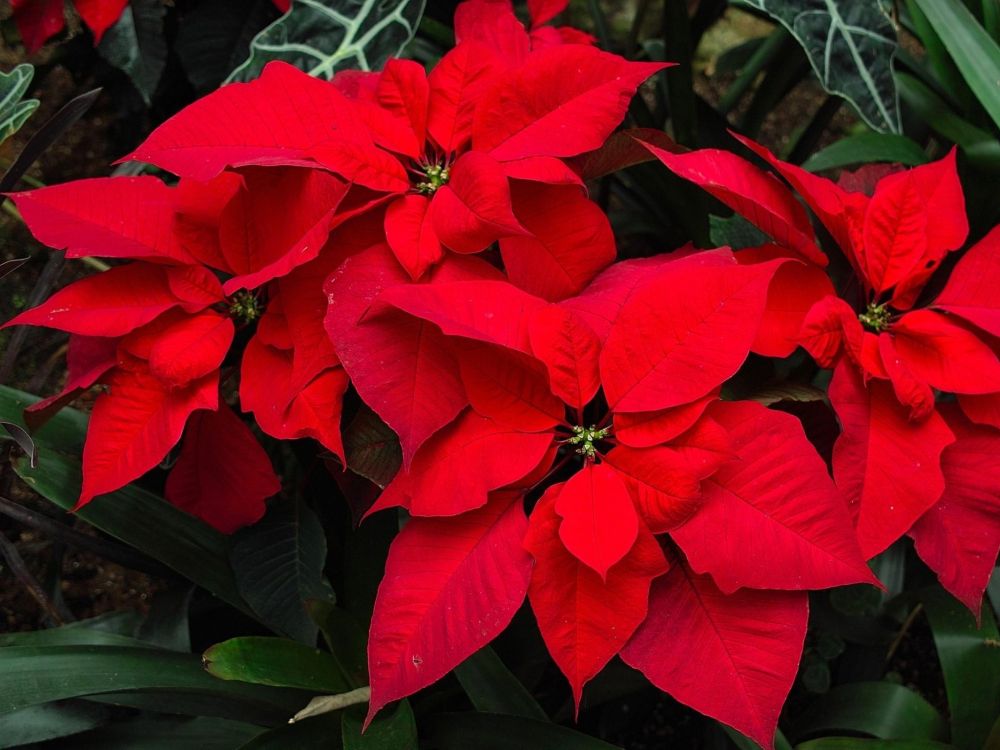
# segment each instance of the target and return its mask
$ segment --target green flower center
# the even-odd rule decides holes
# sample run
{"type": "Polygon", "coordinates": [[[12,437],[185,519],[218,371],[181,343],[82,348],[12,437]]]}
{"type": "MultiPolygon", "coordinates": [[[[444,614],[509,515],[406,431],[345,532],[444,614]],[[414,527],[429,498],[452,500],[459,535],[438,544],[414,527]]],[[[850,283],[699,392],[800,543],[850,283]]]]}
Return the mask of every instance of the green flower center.
{"type": "Polygon", "coordinates": [[[884,331],[889,327],[892,315],[886,304],[878,304],[871,302],[864,313],[859,314],[859,320],[867,330],[877,333],[884,331]]]}
{"type": "Polygon", "coordinates": [[[434,193],[441,187],[448,183],[450,176],[450,167],[439,164],[427,164],[421,166],[421,171],[426,178],[416,184],[416,190],[421,193],[426,195],[430,195],[434,193]]]}
{"type": "Polygon", "coordinates": [[[597,452],[595,444],[606,438],[610,432],[611,428],[607,427],[599,429],[592,424],[590,427],[576,426],[572,427],[573,435],[566,440],[567,444],[575,445],[577,453],[589,459],[593,459],[597,452]]]}
{"type": "Polygon", "coordinates": [[[259,318],[263,311],[259,301],[256,296],[249,292],[245,291],[239,291],[229,298],[229,315],[238,322],[242,324],[248,324],[259,318]]]}

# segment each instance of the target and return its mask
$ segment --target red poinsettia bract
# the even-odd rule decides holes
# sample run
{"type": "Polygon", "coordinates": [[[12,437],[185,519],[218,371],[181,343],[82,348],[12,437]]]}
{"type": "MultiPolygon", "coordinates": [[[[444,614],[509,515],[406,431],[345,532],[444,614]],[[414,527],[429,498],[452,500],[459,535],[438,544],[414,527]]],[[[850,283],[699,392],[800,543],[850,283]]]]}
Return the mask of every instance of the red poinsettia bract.
{"type": "Polygon", "coordinates": [[[984,446],[1000,447],[1000,229],[995,229],[961,256],[936,296],[925,288],[948,254],[963,247],[969,231],[954,151],[940,160],[908,170],[870,167],[833,182],[781,161],[757,143],[740,141],[770,164],[810,207],[845,255],[853,274],[836,292],[822,273],[827,259],[818,247],[807,215],[785,183],[732,153],[709,150],[678,154],[648,147],[669,169],[701,186],[755,224],[778,243],[768,256],[787,255],[802,259],[788,284],[772,287],[773,317],[784,311],[783,346],[764,346],[760,353],[784,357],[799,343],[823,366],[835,370],[828,394],[843,428],[832,455],[835,479],[852,504],[860,546],[869,558],[909,532],[920,556],[937,572],[943,584],[976,614],[1000,547],[1000,475],[984,446]],[[939,394],[955,394],[959,408],[946,409],[939,394]],[[978,467],[979,481],[971,482],[972,465],[978,467]]]}
{"type": "Polygon", "coordinates": [[[754,404],[719,401],[718,387],[740,368],[758,332],[770,282],[785,261],[741,265],[729,250],[671,255],[614,264],[576,296],[554,303],[519,289],[478,258],[448,257],[422,283],[412,283],[386,245],[377,245],[345,261],[326,284],[331,303],[326,327],[361,394],[386,380],[386,362],[407,362],[414,417],[436,426],[368,512],[398,505],[413,516],[393,544],[373,619],[369,648],[371,713],[437,680],[501,632],[527,595],[550,653],[570,681],[578,705],[583,686],[618,653],[675,697],[770,746],[779,710],[796,671],[806,621],[806,590],[872,580],[853,535],[848,509],[795,418],[754,404]],[[362,364],[369,341],[376,340],[380,359],[362,364]],[[702,678],[707,670],[717,677],[710,686],[702,678]],[[535,507],[525,519],[525,497],[535,507]]]}
{"type": "Polygon", "coordinates": [[[95,179],[18,194],[13,198],[38,238],[76,258],[86,254],[138,259],[76,282],[8,323],[44,326],[70,332],[69,376],[63,393],[29,409],[40,416],[98,382],[107,388],[95,403],[84,452],[83,483],[78,505],[117,489],[158,465],[185,433],[184,444],[165,488],[169,500],[227,532],[261,518],[265,499],[280,489],[267,457],[245,424],[229,412],[219,393],[234,395],[239,362],[228,361],[236,332],[261,319],[243,358],[239,388],[243,410],[254,411],[263,430],[278,438],[314,437],[335,453],[343,455],[339,429],[340,401],[348,383],[321,326],[325,311],[321,283],[340,257],[333,251],[251,293],[238,289],[227,296],[217,274],[231,276],[229,283],[274,267],[303,240],[323,243],[334,225],[355,213],[341,205],[350,191],[343,181],[315,170],[273,169],[264,187],[253,170],[229,173],[210,184],[182,183],[171,189],[153,177],[95,179]],[[276,197],[302,196],[299,211],[283,211],[280,223],[247,198],[248,185],[263,204],[279,205],[276,197]],[[291,324],[298,330],[294,340],[288,331],[291,324]]]}
{"type": "MultiPolygon", "coordinates": [[[[638,84],[664,65],[629,63],[560,32],[570,43],[533,39],[562,4],[532,4],[536,25],[530,34],[515,18],[507,2],[478,0],[458,7],[459,44],[428,76],[414,63],[394,60],[380,73],[344,73],[333,83],[317,80],[286,64],[272,63],[254,82],[232,84],[192,104],[154,131],[132,156],[171,171],[181,179],[171,187],[155,177],[92,179],[21,193],[13,198],[37,239],[76,258],[86,255],[133,261],[72,285],[8,324],[47,325],[73,334],[67,392],[38,406],[36,413],[55,408],[97,382],[108,389],[97,401],[86,450],[81,504],[122,486],[162,462],[181,437],[191,415],[236,397],[266,433],[278,438],[314,437],[335,454],[342,455],[339,420],[347,378],[321,324],[328,304],[322,283],[344,258],[387,235],[409,278],[424,278],[444,259],[444,248],[468,255],[499,239],[507,273],[535,292],[556,299],[576,293],[615,258],[610,225],[565,159],[599,147],[619,123],[638,84]],[[239,331],[240,346],[249,337],[242,356],[229,350],[239,331]],[[509,44],[518,44],[518,56],[501,55],[509,44]]],[[[254,483],[255,472],[245,472],[246,485],[231,489],[247,499],[242,514],[231,497],[209,510],[212,492],[192,496],[193,482],[168,482],[169,499],[229,531],[257,519],[276,481],[254,483]]],[[[403,438],[408,458],[423,439],[457,414],[457,407],[429,429],[413,414],[414,440],[403,438]]],[[[225,422],[198,419],[187,440],[196,440],[225,422]]],[[[180,452],[178,471],[194,460],[191,449],[180,452]]],[[[442,398],[448,399],[449,373],[442,373],[442,398]]]]}

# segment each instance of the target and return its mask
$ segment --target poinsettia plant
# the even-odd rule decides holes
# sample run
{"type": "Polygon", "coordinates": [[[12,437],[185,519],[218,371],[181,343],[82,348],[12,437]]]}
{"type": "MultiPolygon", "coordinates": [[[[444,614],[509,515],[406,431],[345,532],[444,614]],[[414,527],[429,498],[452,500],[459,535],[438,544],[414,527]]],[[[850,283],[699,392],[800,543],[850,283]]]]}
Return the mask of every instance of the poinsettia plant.
{"type": "MultiPolygon", "coordinates": [[[[3,325],[44,327],[68,333],[66,380],[60,392],[27,406],[24,421],[39,433],[81,394],[96,388],[83,446],[80,487],[66,502],[85,515],[139,486],[157,486],[171,505],[208,526],[186,552],[211,548],[215,532],[235,535],[211,592],[299,644],[251,638],[220,644],[205,654],[206,669],[219,678],[337,694],[294,716],[303,722],[361,701],[368,710],[343,715],[345,746],[406,726],[416,743],[409,698],[454,672],[478,709],[483,701],[462,671],[529,611],[578,717],[594,680],[617,658],[673,699],[771,749],[780,715],[805,658],[820,652],[810,626],[810,593],[852,586],[883,603],[896,579],[871,570],[901,537],[911,536],[919,556],[977,619],[1000,546],[1000,328],[996,229],[960,255],[970,231],[954,153],[918,168],[870,167],[827,181],[738,136],[774,173],[727,150],[687,150],[645,121],[668,61],[630,59],[599,48],[591,33],[554,24],[566,1],[529,1],[524,23],[508,0],[464,0],[454,14],[454,44],[429,66],[394,56],[376,70],[338,69],[326,81],[280,59],[267,64],[258,78],[226,85],[176,112],[123,159],[134,175],[94,178],[14,193],[10,197],[35,238],[71,258],[104,258],[108,270],[75,281],[3,325]],[[702,187],[765,235],[743,248],[707,242],[624,249],[608,216],[621,196],[593,189],[596,180],[637,167],[663,180],[667,170],[702,187]],[[358,641],[357,625],[333,604],[320,523],[300,500],[315,466],[325,466],[362,529],[387,522],[393,533],[371,607],[365,659],[342,658],[340,641],[358,641]],[[835,443],[772,393],[784,390],[836,415],[835,443]],[[292,570],[264,556],[264,548],[290,526],[292,570]],[[305,471],[287,456],[305,453],[320,458],[305,471]],[[314,651],[320,629],[331,653],[314,651]],[[316,574],[305,581],[307,546],[316,574]]],[[[822,627],[834,595],[812,593],[822,627]]],[[[88,3],[76,7],[99,39],[88,3]]],[[[343,510],[316,502],[322,517],[343,510]]],[[[25,42],[45,36],[24,26],[25,42]]]]}
{"type": "Polygon", "coordinates": [[[799,258],[798,267],[770,297],[775,316],[784,315],[786,345],[773,354],[788,354],[794,345],[802,345],[821,366],[834,369],[828,395],[842,427],[833,452],[833,473],[855,516],[858,538],[866,557],[876,556],[905,533],[913,537],[918,553],[939,576],[941,583],[977,615],[1000,545],[1000,517],[997,513],[994,476],[970,469],[985,445],[999,445],[1000,362],[998,358],[997,229],[992,230],[966,252],[934,290],[928,284],[949,253],[962,249],[969,230],[954,151],[939,161],[908,170],[873,166],[842,175],[838,184],[781,161],[757,143],[741,141],[776,170],[805,201],[834,240],[847,265],[836,288],[823,271],[828,259],[818,248],[806,213],[783,182],[732,153],[706,150],[680,155],[649,147],[672,171],[702,186],[780,243],[768,253],[799,258]]]}

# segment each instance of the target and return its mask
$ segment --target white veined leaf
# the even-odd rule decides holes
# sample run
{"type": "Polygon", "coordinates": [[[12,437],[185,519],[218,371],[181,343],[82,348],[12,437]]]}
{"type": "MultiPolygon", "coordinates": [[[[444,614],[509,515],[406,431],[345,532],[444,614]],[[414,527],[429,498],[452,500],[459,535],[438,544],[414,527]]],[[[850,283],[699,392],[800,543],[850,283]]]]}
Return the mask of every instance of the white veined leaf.
{"type": "Polygon", "coordinates": [[[901,132],[899,97],[893,75],[893,62],[898,46],[893,23],[881,3],[870,0],[861,3],[856,0],[741,0],[744,4],[764,11],[788,28],[803,48],[822,85],[828,92],[841,96],[852,104],[866,123],[879,132],[901,132]]]}
{"type": "Polygon", "coordinates": [[[329,79],[338,71],[344,69],[374,70],[396,54],[413,38],[424,9],[425,0],[292,0],[290,11],[259,33],[251,42],[249,58],[230,74],[226,82],[250,80],[257,77],[268,62],[275,60],[285,61],[314,76],[329,79]]]}
{"type": "Polygon", "coordinates": [[[34,69],[32,65],[24,63],[17,66],[7,74],[0,72],[0,142],[4,141],[16,132],[39,106],[39,99],[23,99],[33,77],[34,69]]]}

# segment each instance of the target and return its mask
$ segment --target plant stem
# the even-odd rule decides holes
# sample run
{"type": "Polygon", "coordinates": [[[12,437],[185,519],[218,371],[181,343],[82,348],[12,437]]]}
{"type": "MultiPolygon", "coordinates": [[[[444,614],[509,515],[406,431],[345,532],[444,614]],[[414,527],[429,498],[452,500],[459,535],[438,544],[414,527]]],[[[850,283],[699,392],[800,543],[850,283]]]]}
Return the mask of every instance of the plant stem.
{"type": "Polygon", "coordinates": [[[114,542],[82,533],[66,525],[44,515],[33,511],[7,498],[0,496],[0,514],[15,520],[37,531],[50,535],[57,540],[73,547],[87,551],[128,568],[159,577],[173,577],[173,572],[156,561],[114,542]]]}

